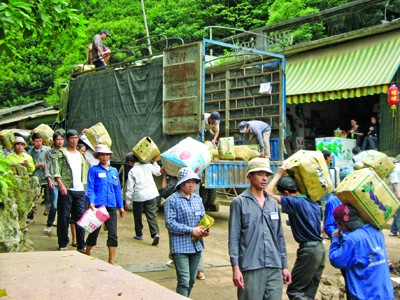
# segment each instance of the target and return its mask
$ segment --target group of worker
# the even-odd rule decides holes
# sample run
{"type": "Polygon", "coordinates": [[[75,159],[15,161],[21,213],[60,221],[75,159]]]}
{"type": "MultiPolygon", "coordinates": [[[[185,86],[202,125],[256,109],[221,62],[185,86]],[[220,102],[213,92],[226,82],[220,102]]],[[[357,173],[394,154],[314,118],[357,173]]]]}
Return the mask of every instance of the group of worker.
{"type": "MultiPolygon", "coordinates": [[[[321,227],[322,214],[320,203],[312,201],[308,196],[300,193],[297,182],[287,172],[287,163],[280,168],[269,183],[269,177],[273,175],[268,159],[255,158],[249,162],[247,176],[251,186],[231,202],[229,222],[229,252],[233,273],[233,281],[237,289],[238,299],[282,299],[283,283],[288,285],[286,292],[290,299],[315,299],[318,288],[325,265],[325,248],[323,242],[321,227]],[[296,260],[291,272],[288,269],[286,246],[282,227],[281,212],[288,214],[293,237],[299,245],[296,260]]],[[[348,204],[342,204],[336,196],[330,193],[325,214],[325,230],[330,229],[329,234],[331,241],[329,249],[329,260],[333,266],[340,269],[345,279],[346,293],[347,299],[394,299],[394,291],[391,283],[386,246],[382,231],[365,222],[354,207],[348,204]]]]}
{"type": "MultiPolygon", "coordinates": [[[[270,152],[269,147],[270,125],[260,121],[242,121],[239,126],[240,132],[256,134],[262,150],[259,157],[249,161],[247,175],[251,186],[232,201],[229,219],[229,254],[233,270],[233,280],[239,299],[282,299],[283,284],[288,284],[287,293],[290,299],[314,299],[325,265],[325,251],[321,230],[322,214],[319,202],[315,202],[299,192],[299,188],[295,180],[286,173],[287,165],[282,166],[269,183],[269,177],[273,175],[269,162],[270,152]],[[288,214],[294,239],[299,243],[296,261],[290,273],[288,266],[286,247],[280,212],[288,214]]],[[[148,163],[141,163],[133,152],[127,154],[125,162],[131,166],[128,177],[125,208],[118,171],[109,164],[113,152],[104,144],[96,146],[94,154],[99,163],[89,168],[85,156],[78,150],[79,132],[70,128],[65,134],[66,148],[63,134],[55,132],[53,137],[54,145],[52,149],[43,147],[41,134],[33,133],[31,155],[23,151],[27,144],[21,136],[15,139],[14,152],[6,157],[11,162],[24,166],[30,174],[34,172],[48,188],[50,203],[47,225],[43,233],[49,233],[57,211],[57,234],[59,250],[68,250],[69,238],[68,232],[70,223],[76,223],[88,208],[94,210],[104,205],[111,217],[105,221],[110,264],[115,264],[116,250],[118,246],[117,225],[117,213],[122,219],[132,200],[135,224],[135,239],[143,240],[142,212],[148,220],[153,246],[159,245],[160,237],[156,215],[159,193],[152,177],[166,174],[154,160],[148,163]]],[[[381,231],[364,222],[355,208],[341,202],[334,196],[327,201],[324,220],[331,223],[325,229],[331,239],[329,258],[332,265],[341,269],[345,280],[348,299],[393,299],[393,290],[389,276],[388,259],[384,239],[381,231]]],[[[178,282],[176,292],[189,297],[197,276],[205,238],[210,234],[210,230],[204,230],[199,224],[205,213],[203,202],[195,190],[201,179],[190,167],[180,169],[171,190],[165,198],[165,223],[170,235],[170,255],[175,265],[178,282]]],[[[85,241],[85,229],[76,225],[76,249],[89,255],[96,244],[100,228],[89,234],[85,241]]],[[[219,132],[220,115],[216,112],[204,115],[205,133],[211,133],[210,138],[215,145],[219,132]]]]}

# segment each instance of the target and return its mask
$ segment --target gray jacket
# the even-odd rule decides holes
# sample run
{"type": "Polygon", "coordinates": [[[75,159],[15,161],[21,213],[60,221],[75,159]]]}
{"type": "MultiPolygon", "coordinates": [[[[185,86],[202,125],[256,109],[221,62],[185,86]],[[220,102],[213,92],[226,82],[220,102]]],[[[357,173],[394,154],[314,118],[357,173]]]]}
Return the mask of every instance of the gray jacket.
{"type": "Polygon", "coordinates": [[[261,208],[255,197],[251,194],[250,189],[248,189],[233,200],[230,207],[229,226],[229,242],[228,242],[231,265],[240,267],[241,271],[261,269],[262,268],[270,268],[287,269],[287,256],[279,206],[276,201],[264,192],[265,198],[265,203],[264,208],[261,208]]]}

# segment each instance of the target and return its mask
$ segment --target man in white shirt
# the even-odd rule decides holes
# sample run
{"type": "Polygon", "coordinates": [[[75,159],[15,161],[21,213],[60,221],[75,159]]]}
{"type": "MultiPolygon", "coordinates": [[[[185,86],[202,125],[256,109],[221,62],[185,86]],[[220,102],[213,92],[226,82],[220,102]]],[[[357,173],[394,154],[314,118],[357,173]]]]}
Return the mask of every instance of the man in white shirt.
{"type": "Polygon", "coordinates": [[[143,232],[142,213],[145,213],[149,226],[151,236],[153,240],[152,245],[154,246],[158,245],[160,237],[159,234],[159,229],[157,219],[157,202],[159,195],[158,190],[154,181],[153,176],[161,176],[160,167],[156,161],[156,157],[149,163],[141,163],[135,155],[131,152],[126,155],[125,162],[132,167],[128,175],[127,188],[125,196],[126,196],[126,207],[128,208],[131,201],[133,201],[133,213],[135,225],[135,234],[134,238],[138,240],[143,240],[143,232]]]}
{"type": "MultiPolygon", "coordinates": [[[[56,165],[54,177],[57,182],[59,189],[59,193],[57,211],[58,216],[57,223],[57,231],[59,250],[68,250],[67,246],[69,242],[68,231],[70,220],[71,218],[75,224],[82,216],[87,208],[87,202],[85,194],[84,186],[87,182],[88,166],[85,158],[77,148],[79,137],[79,133],[75,130],[71,129],[66,132],[66,138],[68,144],[66,148],[62,148],[57,152],[56,161],[56,165]]],[[[77,244],[77,250],[85,254],[85,231],[81,226],[76,226],[77,244]]]]}

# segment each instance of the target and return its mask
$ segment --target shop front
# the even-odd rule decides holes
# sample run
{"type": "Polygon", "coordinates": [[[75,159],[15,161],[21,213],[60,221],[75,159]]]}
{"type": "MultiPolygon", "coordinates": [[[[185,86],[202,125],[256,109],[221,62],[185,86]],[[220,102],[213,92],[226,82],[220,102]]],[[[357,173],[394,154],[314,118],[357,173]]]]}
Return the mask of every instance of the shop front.
{"type": "MultiPolygon", "coordinates": [[[[355,135],[348,134],[351,128],[351,120],[355,119],[365,136],[369,129],[372,116],[376,116],[380,124],[378,150],[385,151],[392,149],[400,149],[399,121],[400,115],[397,109],[393,118],[390,107],[387,102],[387,93],[390,86],[395,83],[399,84],[400,46],[400,26],[397,25],[389,31],[371,35],[364,35],[347,41],[297,54],[287,57],[287,106],[293,118],[296,129],[295,147],[313,150],[321,147],[321,141],[328,139],[338,146],[339,138],[351,139],[355,135]],[[334,138],[334,130],[342,130],[342,136],[334,138]]],[[[362,146],[362,139],[358,139],[359,146],[362,146]]],[[[349,147],[350,142],[341,141],[349,147]]]]}

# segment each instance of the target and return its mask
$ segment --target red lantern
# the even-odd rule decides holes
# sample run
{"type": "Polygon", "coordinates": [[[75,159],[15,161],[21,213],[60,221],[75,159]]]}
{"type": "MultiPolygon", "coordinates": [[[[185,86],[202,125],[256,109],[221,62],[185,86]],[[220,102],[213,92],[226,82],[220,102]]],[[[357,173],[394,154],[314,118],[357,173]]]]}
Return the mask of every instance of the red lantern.
{"type": "Polygon", "coordinates": [[[394,113],[396,109],[399,102],[399,90],[397,86],[396,85],[392,85],[388,90],[388,103],[391,107],[392,113],[392,117],[394,117],[394,113]]]}

